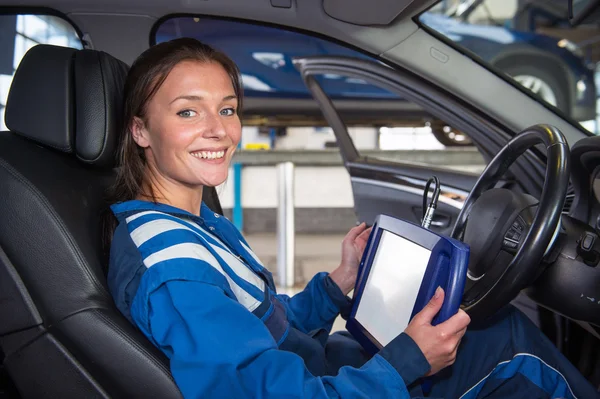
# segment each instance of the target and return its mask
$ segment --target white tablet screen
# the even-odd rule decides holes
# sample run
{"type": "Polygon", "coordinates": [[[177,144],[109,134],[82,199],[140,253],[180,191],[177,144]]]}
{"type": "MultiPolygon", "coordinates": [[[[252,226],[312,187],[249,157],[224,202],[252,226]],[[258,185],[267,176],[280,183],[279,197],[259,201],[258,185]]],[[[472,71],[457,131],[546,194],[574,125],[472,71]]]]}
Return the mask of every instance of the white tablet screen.
{"type": "Polygon", "coordinates": [[[382,234],[374,260],[362,294],[355,318],[383,347],[397,336],[404,331],[407,326],[431,255],[431,251],[402,237],[384,230],[382,234]]]}

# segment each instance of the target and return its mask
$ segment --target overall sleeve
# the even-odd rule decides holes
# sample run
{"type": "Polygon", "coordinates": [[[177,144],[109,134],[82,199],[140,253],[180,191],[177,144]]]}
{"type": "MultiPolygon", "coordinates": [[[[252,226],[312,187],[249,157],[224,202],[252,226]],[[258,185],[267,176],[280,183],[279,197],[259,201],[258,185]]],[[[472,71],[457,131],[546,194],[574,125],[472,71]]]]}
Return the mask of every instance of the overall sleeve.
{"type": "Polygon", "coordinates": [[[323,272],[316,274],[307,285],[304,290],[291,297],[278,293],[277,298],[285,305],[288,315],[288,320],[293,326],[301,331],[306,332],[323,328],[330,331],[337,316],[341,313],[344,318],[349,314],[351,306],[351,302],[349,298],[345,296],[329,276],[328,273],[323,272]]]}
{"type": "Polygon", "coordinates": [[[131,312],[133,320],[146,336],[170,358],[171,373],[185,398],[253,397],[258,398],[409,398],[406,386],[429,371],[429,365],[412,339],[403,333],[361,368],[343,367],[336,377],[315,377],[307,371],[301,358],[294,353],[280,350],[263,322],[230,297],[219,286],[184,278],[154,279],[146,274],[135,297],[131,312]]]}

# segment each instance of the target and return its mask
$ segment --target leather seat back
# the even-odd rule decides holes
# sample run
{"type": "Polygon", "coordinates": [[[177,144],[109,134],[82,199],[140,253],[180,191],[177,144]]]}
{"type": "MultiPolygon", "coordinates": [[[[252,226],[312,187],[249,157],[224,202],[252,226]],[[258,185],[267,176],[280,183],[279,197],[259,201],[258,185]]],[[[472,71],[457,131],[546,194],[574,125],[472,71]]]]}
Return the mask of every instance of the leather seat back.
{"type": "MultiPolygon", "coordinates": [[[[103,52],[39,45],[26,54],[15,75],[9,95],[6,111],[6,123],[10,131],[0,133],[0,281],[0,346],[5,355],[4,366],[23,397],[48,398],[143,397],[177,398],[182,397],[170,375],[167,358],[118,312],[107,289],[102,261],[104,257],[101,242],[101,214],[107,205],[104,201],[106,188],[114,179],[115,153],[119,132],[122,90],[128,66],[103,52]]],[[[222,214],[214,189],[205,191],[209,207],[222,214]]]]}

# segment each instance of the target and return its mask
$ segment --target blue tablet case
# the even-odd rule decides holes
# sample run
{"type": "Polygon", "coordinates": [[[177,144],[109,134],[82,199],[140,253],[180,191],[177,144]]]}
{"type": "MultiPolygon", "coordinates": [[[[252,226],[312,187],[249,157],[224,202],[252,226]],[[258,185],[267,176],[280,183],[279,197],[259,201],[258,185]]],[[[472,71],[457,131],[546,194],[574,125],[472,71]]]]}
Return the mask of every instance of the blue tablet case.
{"type": "MultiPolygon", "coordinates": [[[[441,286],[445,292],[444,304],[432,322],[435,326],[453,316],[459,310],[465,283],[470,251],[468,245],[452,238],[443,236],[412,223],[385,215],[379,215],[376,219],[360,264],[353,299],[352,309],[346,325],[347,330],[357,339],[366,350],[373,354],[378,352],[382,346],[359,321],[355,318],[378,247],[383,232],[388,231],[432,251],[410,318],[411,320],[430,300],[433,296],[437,287],[441,286]]],[[[402,254],[399,254],[398,267],[401,267],[402,254]]]]}

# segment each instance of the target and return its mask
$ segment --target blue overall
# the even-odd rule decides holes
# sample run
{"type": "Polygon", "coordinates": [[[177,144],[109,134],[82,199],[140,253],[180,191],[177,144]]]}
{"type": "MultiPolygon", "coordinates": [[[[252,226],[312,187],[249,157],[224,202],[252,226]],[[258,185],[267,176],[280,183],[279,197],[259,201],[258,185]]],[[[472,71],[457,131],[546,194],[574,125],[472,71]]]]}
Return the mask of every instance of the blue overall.
{"type": "MultiPolygon", "coordinates": [[[[265,269],[234,225],[202,204],[200,217],[167,205],[135,200],[113,205],[112,209],[119,222],[114,234],[110,257],[108,284],[118,309],[168,356],[173,377],[185,398],[399,398],[422,397],[422,378],[431,368],[417,345],[407,334],[401,334],[372,358],[348,333],[330,334],[335,317],[349,313],[350,301],[325,272],[317,274],[303,291],[292,297],[277,294],[271,274],[265,269]]],[[[506,307],[484,326],[471,326],[463,339],[454,365],[443,370],[431,378],[432,387],[427,396],[439,398],[594,398],[599,394],[537,329],[526,317],[511,307],[506,307]]]]}

